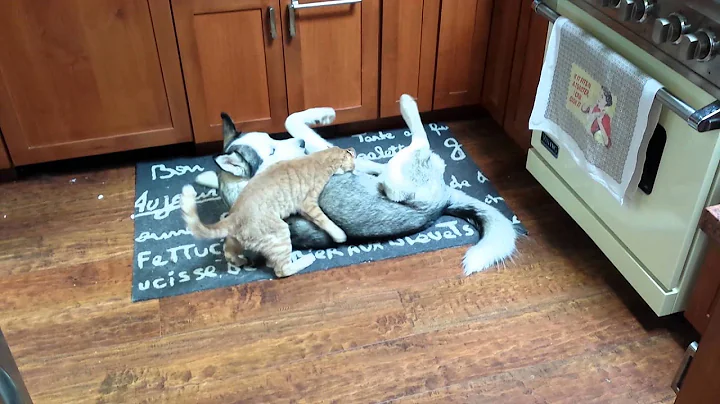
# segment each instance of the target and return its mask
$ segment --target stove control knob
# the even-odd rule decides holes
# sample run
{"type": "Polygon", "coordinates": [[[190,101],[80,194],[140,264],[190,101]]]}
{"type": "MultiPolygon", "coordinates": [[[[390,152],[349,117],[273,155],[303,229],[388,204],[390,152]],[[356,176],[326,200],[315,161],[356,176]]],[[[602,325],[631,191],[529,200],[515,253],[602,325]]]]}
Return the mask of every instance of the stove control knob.
{"type": "Polygon", "coordinates": [[[683,35],[680,40],[680,56],[686,60],[691,61],[708,61],[714,58],[720,46],[718,44],[716,35],[712,32],[707,30],[702,29],[693,33],[683,35]]]}
{"type": "Polygon", "coordinates": [[[657,44],[662,44],[667,42],[678,43],[682,35],[686,34],[689,30],[690,26],[686,18],[680,14],[672,13],[666,18],[658,18],[655,20],[652,34],[653,41],[657,44]]]}
{"type": "Polygon", "coordinates": [[[643,22],[647,20],[654,12],[656,5],[654,0],[621,0],[619,4],[619,17],[622,21],[643,22]]]}
{"type": "Polygon", "coordinates": [[[599,6],[604,7],[608,7],[617,8],[620,2],[620,0],[595,0],[595,3],[599,6]]]}
{"type": "Polygon", "coordinates": [[[624,21],[628,21],[632,20],[635,13],[636,4],[636,0],[621,0],[619,4],[619,10],[618,12],[620,20],[624,21]]]}

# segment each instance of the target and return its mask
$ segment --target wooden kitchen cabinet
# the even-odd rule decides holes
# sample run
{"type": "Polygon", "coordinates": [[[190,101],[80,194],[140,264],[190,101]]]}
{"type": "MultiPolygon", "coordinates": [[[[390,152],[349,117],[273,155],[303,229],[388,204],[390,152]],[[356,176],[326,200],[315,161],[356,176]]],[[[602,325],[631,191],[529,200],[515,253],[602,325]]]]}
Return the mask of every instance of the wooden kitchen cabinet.
{"type": "Polygon", "coordinates": [[[437,50],[437,60],[433,109],[439,109],[480,104],[483,79],[493,6],[493,0],[442,0],[437,50]]]}
{"type": "Polygon", "coordinates": [[[14,164],[19,165],[188,141],[192,139],[170,8],[168,0],[54,0],[50,1],[0,1],[0,125],[14,164]]]}
{"type": "Polygon", "coordinates": [[[409,94],[416,98],[420,112],[430,111],[433,107],[433,98],[435,66],[441,0],[383,0],[382,9],[381,46],[381,70],[380,117],[400,116],[398,103],[401,94],[409,94]]]}
{"type": "Polygon", "coordinates": [[[684,314],[687,319],[700,334],[704,334],[715,309],[715,304],[720,301],[720,205],[705,208],[701,215],[699,226],[708,237],[708,244],[704,259],[688,301],[684,314]]]}
{"type": "MultiPolygon", "coordinates": [[[[288,108],[291,113],[314,107],[332,106],[337,112],[337,123],[374,119],[378,117],[380,13],[380,0],[364,0],[358,3],[298,9],[293,11],[288,8],[291,0],[282,0],[284,50],[288,108]]],[[[318,1],[304,0],[301,5],[318,1]]]]}
{"type": "MultiPolygon", "coordinates": [[[[689,363],[689,368],[680,382],[679,391],[675,404],[716,404],[720,395],[720,386],[717,382],[717,376],[720,371],[720,204],[704,209],[701,215],[699,226],[708,237],[708,246],[703,265],[698,275],[685,311],[685,316],[702,336],[693,359],[689,363]]],[[[683,368],[677,372],[682,375],[683,368]]]]}
{"type": "Polygon", "coordinates": [[[11,160],[7,152],[5,144],[2,138],[1,133],[0,135],[0,170],[4,170],[12,168],[13,165],[11,160]]]}
{"type": "Polygon", "coordinates": [[[280,20],[280,0],[172,0],[176,28],[196,143],[222,140],[220,112],[228,112],[240,131],[257,130],[272,132],[283,131],[284,119],[288,116],[283,53],[283,32],[280,20]]]}
{"type": "Polygon", "coordinates": [[[488,111],[495,121],[502,125],[504,121],[512,70],[518,32],[518,25],[522,7],[529,7],[530,2],[523,0],[505,0],[503,1],[496,1],[493,10],[491,28],[487,53],[491,56],[486,59],[484,79],[482,90],[482,106],[488,111]]]}
{"type": "Polygon", "coordinates": [[[510,77],[510,83],[507,94],[504,117],[501,123],[506,133],[522,148],[529,149],[531,141],[531,132],[529,128],[529,120],[534,104],[535,96],[541,73],[548,30],[548,23],[546,19],[533,11],[529,1],[523,1],[520,10],[518,29],[510,77]]]}
{"type": "Polygon", "coordinates": [[[720,395],[720,385],[717,381],[720,370],[720,314],[716,314],[720,308],[720,300],[714,303],[714,311],[716,312],[709,321],[707,330],[699,344],[680,387],[675,404],[716,404],[720,395]]]}

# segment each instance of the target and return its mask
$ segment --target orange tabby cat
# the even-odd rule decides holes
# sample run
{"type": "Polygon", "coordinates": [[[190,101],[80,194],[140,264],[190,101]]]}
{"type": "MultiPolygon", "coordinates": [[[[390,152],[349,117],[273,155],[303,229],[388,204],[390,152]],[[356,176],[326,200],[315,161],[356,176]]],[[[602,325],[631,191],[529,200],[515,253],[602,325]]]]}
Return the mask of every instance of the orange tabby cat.
{"type": "Polygon", "coordinates": [[[334,147],[295,159],[277,163],[253,177],[245,187],[225,218],[214,224],[204,225],[197,215],[196,193],[192,185],[186,185],[183,189],[181,206],[184,220],[194,236],[200,238],[225,238],[225,259],[240,267],[249,262],[243,254],[246,250],[262,254],[278,277],[290,276],[309,266],[315,258],[310,254],[291,264],[291,244],[289,227],[284,219],[298,212],[327,232],[335,242],[344,243],[347,238],[343,230],[328,218],[318,205],[318,198],[332,175],[352,171],[355,166],[355,152],[353,148],[345,149],[334,147]]]}

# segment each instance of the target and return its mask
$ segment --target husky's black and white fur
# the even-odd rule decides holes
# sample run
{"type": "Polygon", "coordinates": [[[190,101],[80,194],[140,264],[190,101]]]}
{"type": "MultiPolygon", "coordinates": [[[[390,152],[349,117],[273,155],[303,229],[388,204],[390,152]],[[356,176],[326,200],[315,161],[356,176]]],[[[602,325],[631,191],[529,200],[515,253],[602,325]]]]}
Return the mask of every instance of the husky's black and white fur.
{"type": "MultiPolygon", "coordinates": [[[[481,230],[482,239],[467,251],[463,262],[465,275],[484,270],[511,257],[515,251],[517,234],[511,222],[497,209],[445,184],[444,179],[445,164],[441,157],[430,150],[428,139],[415,102],[409,95],[402,95],[400,102],[401,113],[412,134],[411,146],[401,150],[385,164],[360,159],[356,159],[356,172],[333,176],[320,196],[319,204],[328,217],[344,230],[350,242],[393,239],[419,232],[430,226],[443,214],[464,218],[481,230]]],[[[230,117],[223,113],[224,153],[215,158],[221,173],[205,172],[195,179],[198,184],[219,189],[224,201],[231,206],[249,178],[274,163],[333,146],[316,133],[309,125],[328,125],[335,120],[335,111],[331,108],[313,108],[293,114],[287,118],[285,125],[292,139],[274,140],[265,132],[238,133],[230,117]]],[[[293,216],[287,220],[290,226],[293,248],[321,249],[332,247],[334,243],[327,233],[300,216],[293,216]]]]}

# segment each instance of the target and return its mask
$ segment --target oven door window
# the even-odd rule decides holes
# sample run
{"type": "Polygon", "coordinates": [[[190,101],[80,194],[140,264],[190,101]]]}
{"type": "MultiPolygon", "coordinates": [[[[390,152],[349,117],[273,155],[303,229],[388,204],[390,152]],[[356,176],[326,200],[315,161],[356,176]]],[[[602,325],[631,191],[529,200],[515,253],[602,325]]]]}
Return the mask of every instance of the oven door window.
{"type": "Polygon", "coordinates": [[[647,195],[651,194],[654,186],[667,140],[667,133],[662,125],[657,125],[651,138],[646,152],[646,156],[640,181],[638,185],[639,189],[647,195]]]}

